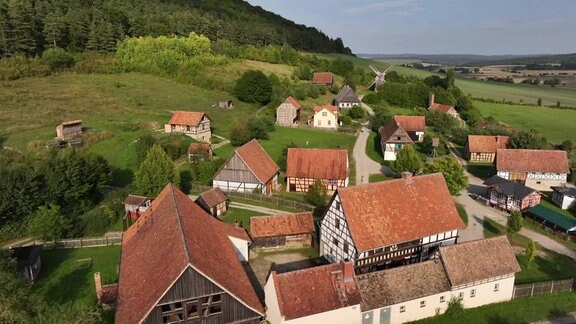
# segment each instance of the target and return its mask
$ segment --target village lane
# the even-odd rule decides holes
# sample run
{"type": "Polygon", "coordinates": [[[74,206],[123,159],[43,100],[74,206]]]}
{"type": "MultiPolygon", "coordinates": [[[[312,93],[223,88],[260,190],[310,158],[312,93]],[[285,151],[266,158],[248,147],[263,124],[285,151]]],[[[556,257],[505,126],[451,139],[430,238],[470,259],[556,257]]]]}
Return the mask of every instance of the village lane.
{"type": "Polygon", "coordinates": [[[364,184],[369,183],[369,174],[377,174],[382,172],[382,165],[372,160],[366,153],[366,147],[367,141],[371,133],[370,131],[369,124],[365,122],[362,127],[358,135],[354,146],[353,153],[353,157],[355,162],[356,172],[356,185],[364,184]]]}

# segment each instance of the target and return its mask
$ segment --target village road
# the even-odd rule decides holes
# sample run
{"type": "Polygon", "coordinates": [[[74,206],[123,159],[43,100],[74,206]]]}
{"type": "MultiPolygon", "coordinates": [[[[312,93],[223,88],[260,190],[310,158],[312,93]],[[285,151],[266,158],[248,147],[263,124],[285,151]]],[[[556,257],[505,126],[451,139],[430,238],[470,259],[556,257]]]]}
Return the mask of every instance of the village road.
{"type": "Polygon", "coordinates": [[[378,163],[369,158],[366,154],[366,147],[367,141],[371,133],[368,123],[363,124],[356,141],[353,151],[353,157],[355,162],[356,172],[356,185],[364,184],[369,183],[369,174],[377,174],[382,172],[382,166],[378,163]]]}

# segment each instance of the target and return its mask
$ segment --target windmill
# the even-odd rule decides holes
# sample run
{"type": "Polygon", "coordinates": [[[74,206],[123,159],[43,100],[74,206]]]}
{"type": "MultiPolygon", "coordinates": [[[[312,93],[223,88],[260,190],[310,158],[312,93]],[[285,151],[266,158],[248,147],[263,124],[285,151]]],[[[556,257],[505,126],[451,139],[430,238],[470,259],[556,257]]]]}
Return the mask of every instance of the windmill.
{"type": "Polygon", "coordinates": [[[369,86],[369,88],[373,88],[371,87],[374,86],[374,91],[377,92],[377,90],[378,86],[379,86],[386,82],[385,78],[386,72],[392,68],[392,65],[389,67],[383,72],[381,72],[374,68],[373,66],[369,65],[369,66],[376,75],[374,80],[369,86]]]}

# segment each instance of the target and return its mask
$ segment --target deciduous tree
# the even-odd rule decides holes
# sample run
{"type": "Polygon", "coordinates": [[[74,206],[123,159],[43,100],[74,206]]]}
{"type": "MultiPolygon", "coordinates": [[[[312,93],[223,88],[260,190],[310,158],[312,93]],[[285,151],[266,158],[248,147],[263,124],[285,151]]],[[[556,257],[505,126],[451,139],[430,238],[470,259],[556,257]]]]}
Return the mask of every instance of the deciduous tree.
{"type": "Polygon", "coordinates": [[[246,102],[257,103],[264,105],[270,101],[272,94],[272,86],[269,80],[264,73],[258,70],[248,70],[238,79],[234,88],[234,93],[238,99],[246,102]]]}
{"type": "Polygon", "coordinates": [[[443,175],[449,190],[450,194],[456,196],[460,195],[461,191],[468,186],[468,178],[464,170],[458,161],[454,157],[450,155],[445,157],[435,159],[432,163],[428,164],[424,167],[424,173],[432,173],[441,172],[443,175]]]}
{"type": "Polygon", "coordinates": [[[395,172],[400,173],[406,171],[408,171],[415,174],[419,172],[421,168],[422,162],[418,154],[414,149],[413,145],[404,145],[396,154],[396,160],[392,164],[392,168],[395,172]]]}
{"type": "Polygon", "coordinates": [[[50,204],[49,206],[41,206],[35,214],[33,214],[28,222],[28,227],[29,233],[33,238],[44,241],[56,241],[64,237],[71,228],[71,223],[61,212],[60,207],[54,204],[50,204]]]}

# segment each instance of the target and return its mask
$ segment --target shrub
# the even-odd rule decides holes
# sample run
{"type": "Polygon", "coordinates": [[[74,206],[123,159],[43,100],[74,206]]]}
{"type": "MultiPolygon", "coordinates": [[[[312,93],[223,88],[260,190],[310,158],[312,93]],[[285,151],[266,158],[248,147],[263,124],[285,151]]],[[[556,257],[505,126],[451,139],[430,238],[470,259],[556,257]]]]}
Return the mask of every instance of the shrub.
{"type": "Polygon", "coordinates": [[[43,52],[41,59],[41,62],[45,64],[50,67],[51,71],[62,71],[71,68],[74,64],[75,61],[73,56],[71,54],[60,48],[50,48],[43,52]]]}
{"type": "Polygon", "coordinates": [[[364,111],[360,106],[354,105],[356,106],[352,106],[349,110],[349,116],[354,119],[360,119],[364,117],[364,111]]]}
{"type": "Polygon", "coordinates": [[[327,189],[324,185],[321,180],[316,180],[313,186],[311,186],[305,196],[305,201],[317,207],[322,207],[326,205],[327,195],[327,189]]]}
{"type": "Polygon", "coordinates": [[[264,105],[270,101],[272,94],[272,86],[269,80],[263,72],[256,70],[247,70],[236,83],[234,90],[234,95],[242,101],[254,103],[258,103],[264,105]]]}
{"type": "Polygon", "coordinates": [[[452,296],[448,303],[448,306],[445,313],[446,314],[451,316],[463,313],[464,311],[464,306],[462,300],[455,296],[452,296]]]}
{"type": "Polygon", "coordinates": [[[230,133],[230,140],[231,144],[235,147],[237,147],[249,142],[252,138],[251,132],[248,128],[245,123],[238,122],[232,129],[230,133]]]}
{"type": "Polygon", "coordinates": [[[522,221],[523,223],[522,215],[520,211],[515,211],[511,213],[512,214],[508,217],[507,226],[507,231],[510,233],[516,233],[520,231],[522,227],[522,221]]]}

